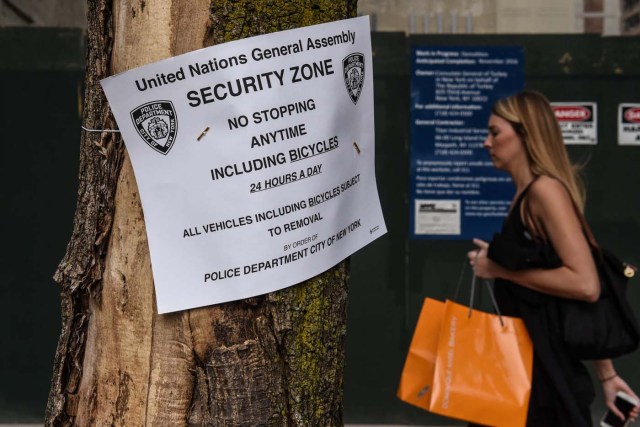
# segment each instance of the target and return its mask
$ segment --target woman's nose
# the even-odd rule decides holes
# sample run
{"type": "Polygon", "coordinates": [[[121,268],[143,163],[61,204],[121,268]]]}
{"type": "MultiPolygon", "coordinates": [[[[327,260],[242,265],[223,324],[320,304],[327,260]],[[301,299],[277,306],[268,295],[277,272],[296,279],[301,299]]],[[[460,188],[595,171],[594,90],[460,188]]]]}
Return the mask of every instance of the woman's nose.
{"type": "Polygon", "coordinates": [[[483,143],[483,147],[488,149],[489,148],[491,147],[491,135],[487,135],[483,143]]]}

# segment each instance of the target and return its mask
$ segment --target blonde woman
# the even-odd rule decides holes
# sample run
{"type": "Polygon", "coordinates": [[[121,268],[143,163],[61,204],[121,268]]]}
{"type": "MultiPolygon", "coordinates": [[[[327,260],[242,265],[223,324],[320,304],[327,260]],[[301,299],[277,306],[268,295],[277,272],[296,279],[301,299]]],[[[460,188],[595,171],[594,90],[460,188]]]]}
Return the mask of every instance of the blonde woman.
{"type": "MultiPolygon", "coordinates": [[[[600,292],[598,276],[589,245],[576,210],[582,211],[584,204],[584,191],[575,169],[570,163],[554,113],[548,101],[542,94],[532,91],[524,91],[498,101],[493,108],[488,125],[489,133],[484,143],[495,167],[510,174],[516,187],[516,194],[501,233],[497,234],[490,245],[478,239],[473,240],[478,249],[468,252],[469,260],[477,276],[495,279],[495,291],[499,306],[505,314],[521,317],[525,321],[534,345],[533,383],[527,425],[531,427],[564,426],[591,426],[590,405],[594,397],[592,381],[584,365],[564,352],[559,334],[556,302],[558,297],[587,301],[596,301],[600,292]]],[[[603,389],[607,406],[622,417],[613,404],[616,391],[623,391],[637,398],[625,381],[617,375],[611,360],[595,361],[596,371],[603,389]]],[[[640,413],[640,406],[630,413],[634,421],[640,413]]]]}

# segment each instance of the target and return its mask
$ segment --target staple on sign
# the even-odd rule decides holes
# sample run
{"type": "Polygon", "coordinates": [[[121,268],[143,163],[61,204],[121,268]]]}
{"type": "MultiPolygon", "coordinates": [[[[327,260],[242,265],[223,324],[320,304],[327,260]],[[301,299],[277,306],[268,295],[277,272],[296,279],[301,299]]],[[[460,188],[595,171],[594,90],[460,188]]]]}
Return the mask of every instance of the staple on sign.
{"type": "Polygon", "coordinates": [[[87,132],[94,133],[100,133],[105,132],[118,133],[121,131],[117,129],[94,129],[88,128],[84,126],[81,126],[82,129],[87,132]]]}
{"type": "Polygon", "coordinates": [[[208,126],[201,132],[202,133],[198,136],[197,141],[200,141],[206,134],[209,131],[210,127],[208,126]]]}

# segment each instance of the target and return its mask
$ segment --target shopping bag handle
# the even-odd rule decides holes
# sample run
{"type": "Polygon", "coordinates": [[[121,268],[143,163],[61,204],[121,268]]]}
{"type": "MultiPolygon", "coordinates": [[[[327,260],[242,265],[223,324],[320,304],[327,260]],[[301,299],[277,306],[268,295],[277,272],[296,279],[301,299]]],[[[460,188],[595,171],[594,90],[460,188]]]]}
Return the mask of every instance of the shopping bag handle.
{"type": "MultiPolygon", "coordinates": [[[[504,327],[503,319],[493,292],[492,285],[491,287],[492,281],[490,280],[486,280],[476,276],[474,271],[472,278],[471,285],[471,292],[469,306],[468,317],[470,318],[472,314],[473,309],[473,305],[476,287],[478,282],[484,282],[486,286],[490,296],[492,304],[498,316],[501,326],[504,327]]],[[[475,260],[477,261],[479,251],[476,252],[475,260]]]]}
{"type": "Polygon", "coordinates": [[[476,282],[483,282],[486,286],[490,296],[493,307],[499,319],[501,326],[504,327],[504,324],[501,313],[494,295],[493,290],[491,284],[491,280],[485,280],[478,277],[474,274],[472,279],[471,290],[471,295],[469,305],[468,317],[470,318],[472,314],[473,308],[473,303],[476,286],[476,282]]]}
{"type": "MultiPolygon", "coordinates": [[[[493,292],[492,284],[493,280],[487,280],[477,277],[476,278],[475,271],[472,276],[471,287],[471,293],[469,305],[469,310],[468,317],[470,318],[472,314],[473,307],[473,303],[475,295],[476,284],[479,280],[479,282],[484,282],[487,287],[491,300],[492,304],[499,319],[501,326],[504,327],[503,319],[493,292]]],[[[461,270],[456,287],[454,296],[454,300],[458,300],[459,293],[461,285],[462,284],[468,261],[465,255],[465,258],[461,270]]],[[[476,261],[478,256],[478,252],[476,252],[476,261]]]]}

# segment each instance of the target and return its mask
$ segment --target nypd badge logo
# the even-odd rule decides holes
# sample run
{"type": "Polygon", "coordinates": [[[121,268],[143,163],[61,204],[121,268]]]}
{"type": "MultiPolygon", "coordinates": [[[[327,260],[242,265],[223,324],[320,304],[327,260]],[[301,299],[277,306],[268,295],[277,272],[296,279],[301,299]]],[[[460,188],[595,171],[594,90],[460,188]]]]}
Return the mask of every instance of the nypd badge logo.
{"type": "Polygon", "coordinates": [[[175,141],[177,130],[177,119],[174,107],[171,101],[154,101],[142,105],[133,110],[130,114],[135,127],[138,133],[141,137],[151,148],[160,153],[165,155],[168,153],[175,141]]]}
{"type": "Polygon", "coordinates": [[[360,53],[352,53],[343,59],[343,70],[345,83],[348,94],[354,104],[356,104],[362,91],[365,73],[364,55],[360,53]]]}

